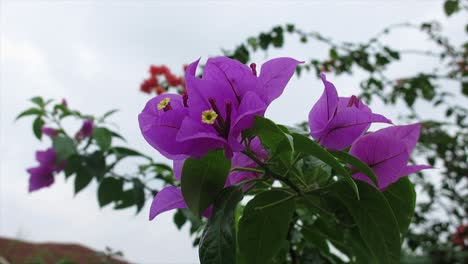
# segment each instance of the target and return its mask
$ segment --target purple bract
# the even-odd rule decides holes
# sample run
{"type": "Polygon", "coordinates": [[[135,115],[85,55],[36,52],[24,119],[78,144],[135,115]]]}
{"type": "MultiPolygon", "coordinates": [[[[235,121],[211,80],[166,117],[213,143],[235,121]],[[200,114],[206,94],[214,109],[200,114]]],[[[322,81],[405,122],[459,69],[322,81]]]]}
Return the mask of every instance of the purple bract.
{"type": "Polygon", "coordinates": [[[366,132],[372,123],[376,122],[387,123],[391,123],[391,121],[383,116],[371,112],[370,108],[363,103],[355,96],[347,97],[338,97],[336,89],[332,83],[326,80],[325,74],[320,74],[325,87],[323,94],[311,110],[309,114],[309,124],[312,137],[325,147],[331,150],[342,150],[352,144],[355,140],[366,132]]]}
{"type": "MultiPolygon", "coordinates": [[[[378,188],[382,191],[400,178],[419,171],[433,167],[426,165],[407,165],[411,154],[418,140],[421,126],[418,124],[412,124],[412,125],[388,127],[366,135],[358,139],[352,146],[350,150],[350,154],[358,158],[371,167],[378,179],[378,188]]],[[[359,171],[358,173],[353,174],[353,178],[365,181],[372,185],[376,186],[369,178],[359,171]]]]}
{"type": "Polygon", "coordinates": [[[30,175],[29,182],[29,192],[30,192],[52,185],[54,181],[54,173],[60,172],[63,168],[63,164],[57,164],[57,158],[55,150],[52,147],[44,151],[36,151],[36,159],[39,163],[39,166],[27,169],[27,171],[30,175]]]}

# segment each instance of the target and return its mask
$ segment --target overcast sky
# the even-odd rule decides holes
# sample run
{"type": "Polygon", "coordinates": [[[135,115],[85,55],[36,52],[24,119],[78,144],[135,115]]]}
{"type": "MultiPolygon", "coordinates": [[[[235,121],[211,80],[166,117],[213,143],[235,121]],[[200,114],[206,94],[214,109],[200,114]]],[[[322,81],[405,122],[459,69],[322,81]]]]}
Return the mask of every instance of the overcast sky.
{"type": "MultiPolygon", "coordinates": [[[[187,227],[179,232],[172,223],[172,213],[161,214],[155,221],[148,222],[149,202],[140,215],[134,216],[134,209],[114,211],[109,208],[99,209],[96,197],[96,185],[91,186],[74,197],[72,181],[65,183],[63,175],[57,176],[54,186],[31,194],[27,193],[28,176],[25,169],[36,164],[33,152],[49,147],[51,143],[46,139],[41,142],[36,141],[30,129],[32,120],[13,121],[18,112],[30,106],[28,99],[36,95],[57,99],[67,98],[69,105],[86,113],[99,114],[114,108],[122,109],[113,118],[132,147],[150,154],[157,159],[163,160],[160,155],[145,143],[138,129],[137,116],[150,96],[139,92],[138,88],[150,64],[166,64],[175,70],[201,56],[204,61],[208,56],[219,55],[221,48],[233,48],[248,37],[270,29],[277,24],[293,23],[305,30],[316,30],[335,39],[354,41],[367,39],[387,25],[407,21],[418,22],[436,19],[442,21],[448,35],[456,42],[464,39],[462,23],[466,22],[462,15],[446,20],[439,1],[255,1],[197,1],[169,1],[134,1],[130,0],[96,1],[4,1],[1,6],[1,67],[0,194],[0,235],[41,242],[46,241],[79,243],[102,251],[106,245],[123,252],[129,260],[140,263],[198,263],[197,251],[191,247],[187,227]]],[[[322,84],[312,74],[290,82],[282,97],[275,101],[268,111],[266,116],[280,123],[292,125],[305,120],[312,105],[322,92],[322,84]]],[[[268,56],[290,56],[300,60],[325,56],[327,51],[323,45],[302,45],[291,39],[287,39],[288,45],[284,49],[270,52],[268,56]]],[[[435,65],[433,60],[412,56],[390,70],[392,76],[406,76],[419,69],[430,70],[435,65]]],[[[428,47],[423,36],[405,31],[387,39],[393,45],[409,48],[428,47]]],[[[354,77],[329,77],[336,85],[341,95],[348,96],[357,92],[361,73],[357,72],[354,77]]],[[[395,119],[399,112],[375,102],[373,110],[395,119]]],[[[259,53],[255,57],[258,64],[266,60],[265,54],[259,53]]],[[[72,122],[68,126],[75,127],[80,126],[72,122]]],[[[441,117],[440,112],[429,113],[441,117]]]]}

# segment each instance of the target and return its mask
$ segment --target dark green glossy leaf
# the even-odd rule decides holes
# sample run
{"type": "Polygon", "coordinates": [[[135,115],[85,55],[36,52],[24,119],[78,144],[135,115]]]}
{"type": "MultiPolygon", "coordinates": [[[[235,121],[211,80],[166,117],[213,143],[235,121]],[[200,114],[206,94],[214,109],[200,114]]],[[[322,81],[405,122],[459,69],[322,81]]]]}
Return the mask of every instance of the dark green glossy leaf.
{"type": "Polygon", "coordinates": [[[276,254],[281,247],[282,243],[286,240],[289,227],[295,208],[295,203],[293,199],[288,199],[291,195],[290,193],[278,190],[270,190],[259,194],[252,199],[246,206],[242,217],[239,224],[238,239],[239,248],[242,259],[248,264],[253,263],[257,264],[268,263],[276,254]]]}
{"type": "Polygon", "coordinates": [[[276,153],[281,145],[285,150],[289,150],[293,149],[292,142],[286,144],[283,142],[291,142],[290,140],[280,127],[278,127],[275,123],[268,119],[256,115],[253,129],[253,133],[259,137],[262,144],[265,147],[272,153],[276,153]]]}
{"type": "Polygon", "coordinates": [[[64,160],[66,159],[76,152],[74,142],[71,138],[61,135],[60,135],[53,138],[53,147],[57,154],[58,159],[60,160],[64,160]]]}
{"type": "Polygon", "coordinates": [[[361,236],[368,249],[370,254],[374,255],[381,263],[388,264],[399,263],[400,253],[400,235],[398,223],[391,207],[382,193],[378,190],[365,182],[359,181],[355,182],[359,188],[360,200],[357,200],[354,194],[344,182],[340,181],[331,186],[329,196],[337,199],[337,201],[345,206],[358,228],[361,236]]]}
{"type": "Polygon", "coordinates": [[[215,201],[212,214],[205,228],[200,240],[199,253],[200,262],[204,264],[236,264],[236,233],[234,219],[237,204],[242,200],[243,194],[242,189],[238,187],[232,186],[223,190],[217,197],[215,201]]]}
{"type": "Polygon", "coordinates": [[[193,158],[189,158],[185,161],[183,166],[181,183],[182,193],[188,207],[196,216],[200,216],[203,211],[212,203],[217,195],[223,188],[231,167],[231,161],[225,157],[223,150],[214,150],[209,152],[203,157],[199,159],[193,158]]]}
{"type": "Polygon", "coordinates": [[[101,150],[105,151],[106,150],[111,146],[112,138],[112,133],[106,128],[101,127],[97,127],[93,129],[93,137],[96,141],[101,150]]]}
{"type": "Polygon", "coordinates": [[[408,178],[409,177],[404,177],[399,180],[388,187],[383,193],[393,210],[400,229],[400,232],[403,238],[405,235],[411,222],[411,220],[414,214],[416,203],[416,193],[413,185],[408,178]]]}
{"type": "Polygon", "coordinates": [[[321,146],[314,141],[305,136],[298,134],[294,133],[292,134],[294,141],[294,147],[296,152],[301,153],[312,155],[316,157],[332,167],[337,173],[343,177],[346,182],[350,185],[354,192],[359,199],[359,193],[356,184],[349,173],[343,165],[335,159],[336,158],[321,146]]]}
{"type": "Polygon", "coordinates": [[[377,186],[378,186],[378,180],[372,169],[366,164],[359,159],[353,156],[346,152],[342,151],[336,151],[332,153],[339,159],[351,165],[356,169],[363,173],[377,186]]]}
{"type": "Polygon", "coordinates": [[[99,204],[102,208],[103,207],[112,202],[119,199],[123,191],[123,180],[119,178],[110,177],[106,177],[100,182],[97,193],[98,197],[99,204]]]}

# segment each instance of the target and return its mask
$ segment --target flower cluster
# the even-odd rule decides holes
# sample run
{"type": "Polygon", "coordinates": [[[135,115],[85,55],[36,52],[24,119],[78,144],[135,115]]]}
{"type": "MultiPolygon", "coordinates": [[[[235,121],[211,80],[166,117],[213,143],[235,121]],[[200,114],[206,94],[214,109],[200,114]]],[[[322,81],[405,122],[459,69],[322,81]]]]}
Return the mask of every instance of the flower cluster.
{"type": "MultiPolygon", "coordinates": [[[[279,58],[268,61],[262,67],[258,77],[255,63],[249,67],[237,61],[224,57],[210,58],[205,65],[202,78],[196,77],[196,69],[198,65],[198,60],[190,64],[186,70],[186,85],[187,93],[182,96],[175,94],[164,94],[151,99],[146,105],[139,117],[139,122],[142,133],[147,142],[167,158],[174,160],[175,168],[175,177],[180,180],[180,169],[186,157],[201,157],[209,151],[214,149],[223,148],[227,157],[232,158],[233,166],[253,167],[257,165],[240,152],[246,148],[241,142],[241,132],[246,129],[252,127],[256,115],[263,116],[269,104],[275,99],[280,96],[288,82],[294,73],[296,67],[300,62],[290,58],[279,58]]],[[[171,186],[160,191],[153,201],[150,217],[151,219],[161,212],[186,206],[179,189],[171,186]]],[[[255,177],[255,173],[243,172],[232,172],[228,178],[226,185],[231,185],[248,178],[255,177]]],[[[257,139],[252,141],[250,148],[257,153],[260,159],[266,154],[257,139]]]]}
{"type": "MultiPolygon", "coordinates": [[[[419,123],[405,126],[393,126],[365,135],[371,124],[375,122],[393,124],[390,120],[383,116],[375,113],[354,95],[350,97],[338,97],[336,89],[332,83],[326,80],[326,76],[322,74],[321,78],[325,86],[323,94],[311,110],[309,114],[309,124],[312,137],[325,147],[331,150],[343,150],[351,146],[349,153],[367,164],[374,172],[378,180],[378,189],[383,190],[400,178],[430,167],[426,165],[407,165],[411,154],[418,140],[421,127],[419,123]]],[[[368,177],[361,172],[353,173],[353,178],[365,181],[372,185],[376,185],[368,177]]]]}
{"type": "MultiPolygon", "coordinates": [[[[36,159],[39,163],[39,165],[35,167],[27,169],[27,171],[30,175],[29,182],[29,191],[31,192],[52,185],[54,181],[54,174],[61,172],[64,168],[67,160],[60,160],[57,156],[57,154],[54,148],[49,148],[44,151],[36,151],[36,159]]],[[[92,120],[85,120],[82,125],[82,126],[75,136],[76,140],[82,140],[88,138],[92,135],[94,125],[92,120]]],[[[61,130],[46,126],[42,126],[41,130],[43,134],[49,136],[52,140],[60,134],[60,131],[61,130]]]]}
{"type": "Polygon", "coordinates": [[[159,95],[167,91],[169,87],[182,88],[181,91],[183,91],[185,86],[184,78],[177,76],[171,72],[169,68],[165,65],[155,66],[156,65],[151,65],[149,70],[150,76],[149,78],[144,80],[140,86],[140,90],[145,93],[149,94],[153,91],[159,95]],[[160,80],[161,77],[164,77],[164,80],[160,80]]]}
{"type": "MultiPolygon", "coordinates": [[[[258,138],[254,138],[250,147],[257,160],[257,164],[242,152],[246,147],[241,140],[241,132],[253,126],[255,116],[263,116],[267,108],[273,100],[280,96],[300,62],[290,58],[279,58],[268,61],[262,67],[258,77],[255,63],[247,66],[237,61],[224,57],[210,58],[206,64],[201,78],[196,76],[198,60],[187,66],[185,80],[187,93],[182,96],[177,94],[163,94],[149,100],[139,117],[140,129],[147,142],[167,158],[174,160],[174,174],[176,179],[180,181],[181,169],[186,158],[191,157],[198,158],[215,149],[224,149],[226,157],[232,159],[232,167],[240,167],[256,169],[258,161],[262,161],[268,158],[258,138]]],[[[339,97],[333,84],[326,80],[325,74],[320,76],[326,88],[321,97],[308,114],[311,135],[319,144],[332,151],[340,151],[350,147],[349,153],[358,158],[372,168],[378,180],[378,189],[383,190],[400,178],[429,167],[425,165],[407,165],[410,155],[419,137],[420,125],[392,126],[366,135],[371,123],[393,123],[384,116],[374,113],[357,96],[339,97]]],[[[187,207],[180,189],[174,186],[167,186],[156,195],[151,206],[150,219],[161,213],[171,209],[187,207]]],[[[229,186],[259,176],[257,172],[231,171],[224,186],[229,186]]],[[[374,185],[366,176],[351,167],[355,179],[362,180],[374,185]]],[[[209,215],[211,209],[206,209],[205,216],[209,215]]],[[[154,69],[159,73],[162,69],[154,69]]]]}

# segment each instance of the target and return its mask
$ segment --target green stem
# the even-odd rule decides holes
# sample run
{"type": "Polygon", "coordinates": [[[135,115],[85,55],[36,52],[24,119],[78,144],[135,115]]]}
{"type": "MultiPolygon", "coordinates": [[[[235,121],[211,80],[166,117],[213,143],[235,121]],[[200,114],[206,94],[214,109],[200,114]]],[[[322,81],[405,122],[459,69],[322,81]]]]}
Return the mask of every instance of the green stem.
{"type": "Polygon", "coordinates": [[[246,171],[251,172],[264,174],[265,172],[265,171],[253,168],[243,167],[235,167],[231,169],[231,172],[236,171],[246,171]]]}
{"type": "Polygon", "coordinates": [[[298,194],[293,194],[289,196],[275,202],[268,204],[264,206],[254,208],[257,210],[262,210],[266,208],[280,204],[296,197],[297,195],[298,194]]]}
{"type": "Polygon", "coordinates": [[[287,178],[272,171],[261,161],[253,154],[251,152],[247,151],[242,151],[242,153],[249,157],[251,159],[256,163],[262,168],[263,168],[266,174],[270,175],[274,178],[284,183],[290,187],[299,194],[302,195],[302,191],[292,182],[287,178]]]}

